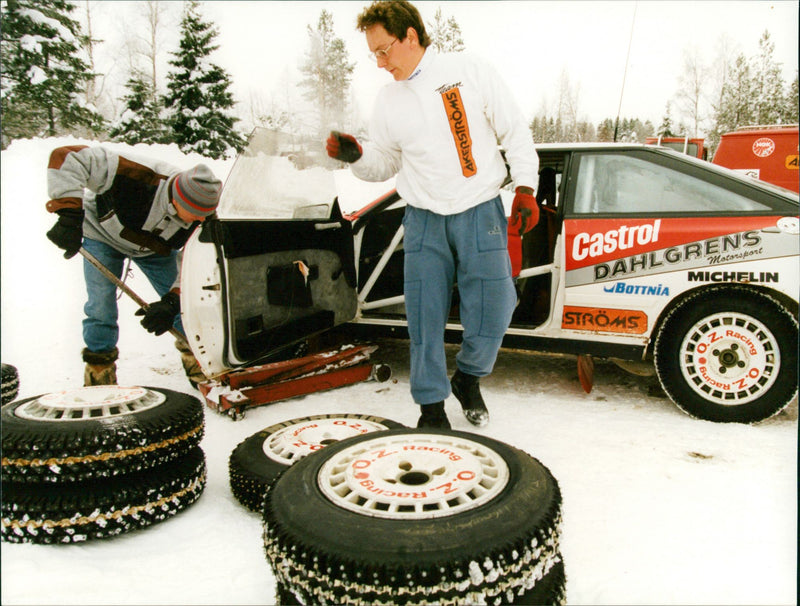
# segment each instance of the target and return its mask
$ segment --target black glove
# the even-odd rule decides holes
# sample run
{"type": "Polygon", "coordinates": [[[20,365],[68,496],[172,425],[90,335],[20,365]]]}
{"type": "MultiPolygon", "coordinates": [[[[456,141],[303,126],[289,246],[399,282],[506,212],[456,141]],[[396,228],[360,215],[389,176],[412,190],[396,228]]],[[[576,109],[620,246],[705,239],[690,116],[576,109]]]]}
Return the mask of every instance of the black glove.
{"type": "Polygon", "coordinates": [[[160,335],[168,331],[172,328],[176,316],[180,311],[180,299],[177,293],[170,291],[162,297],[160,301],[150,304],[147,309],[141,308],[135,312],[135,316],[144,316],[140,324],[149,332],[160,335]]]}
{"type": "Polygon", "coordinates": [[[361,146],[353,136],[335,131],[331,131],[330,135],[326,143],[326,150],[328,155],[332,158],[349,163],[355,162],[361,158],[363,150],[361,146]]]}
{"type": "Polygon", "coordinates": [[[57,211],[59,217],[55,225],[46,234],[49,239],[60,248],[65,250],[64,257],[68,259],[77,254],[82,244],[82,227],[84,215],[84,211],[80,209],[67,208],[57,211]]]}

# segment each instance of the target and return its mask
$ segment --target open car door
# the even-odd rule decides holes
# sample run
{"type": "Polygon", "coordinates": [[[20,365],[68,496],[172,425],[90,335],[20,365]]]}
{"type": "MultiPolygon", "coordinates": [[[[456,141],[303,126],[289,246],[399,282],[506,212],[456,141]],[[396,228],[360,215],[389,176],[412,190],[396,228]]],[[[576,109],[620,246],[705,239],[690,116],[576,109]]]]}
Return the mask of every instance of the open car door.
{"type": "Polygon", "coordinates": [[[237,159],[223,188],[217,216],[206,221],[191,237],[184,250],[181,280],[182,321],[190,345],[206,376],[214,376],[229,369],[256,364],[292,344],[355,318],[357,307],[356,283],[351,222],[342,217],[337,201],[332,165],[322,149],[313,157],[308,151],[295,151],[299,146],[287,135],[258,127],[251,135],[246,149],[237,159]]]}

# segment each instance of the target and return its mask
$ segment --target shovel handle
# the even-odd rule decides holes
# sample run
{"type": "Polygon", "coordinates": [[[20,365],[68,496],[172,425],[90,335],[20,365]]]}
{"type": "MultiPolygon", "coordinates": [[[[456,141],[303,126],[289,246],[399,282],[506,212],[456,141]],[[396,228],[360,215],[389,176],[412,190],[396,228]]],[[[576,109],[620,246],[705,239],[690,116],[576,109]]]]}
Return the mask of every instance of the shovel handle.
{"type": "MultiPolygon", "coordinates": [[[[95,257],[83,247],[80,247],[79,253],[122,291],[133,299],[139,306],[145,310],[149,309],[149,305],[129,287],[95,257]]],[[[175,338],[185,343],[187,342],[183,334],[173,327],[169,331],[175,338]]]]}

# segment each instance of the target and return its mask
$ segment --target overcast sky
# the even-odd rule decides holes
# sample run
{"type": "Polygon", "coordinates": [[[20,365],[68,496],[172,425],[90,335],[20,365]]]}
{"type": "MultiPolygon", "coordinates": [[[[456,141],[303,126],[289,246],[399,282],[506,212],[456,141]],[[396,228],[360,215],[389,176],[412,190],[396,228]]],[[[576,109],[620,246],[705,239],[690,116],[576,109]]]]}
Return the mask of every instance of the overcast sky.
{"type": "MultiPolygon", "coordinates": [[[[621,1],[560,1],[519,1],[415,2],[426,23],[431,23],[439,6],[445,18],[454,17],[460,26],[467,51],[480,55],[495,65],[514,92],[522,111],[530,118],[546,104],[552,106],[557,99],[561,74],[566,74],[577,93],[579,116],[594,123],[617,114],[630,42],[630,55],[621,108],[622,117],[637,117],[660,123],[667,101],[673,98],[682,69],[684,51],[697,51],[710,63],[716,58],[720,44],[727,44],[735,54],[756,55],[760,35],[767,29],[775,45],[775,59],[783,65],[785,80],[793,79],[798,65],[798,1],[621,1]]],[[[377,89],[392,78],[368,59],[364,35],[354,29],[357,16],[369,2],[332,1],[322,2],[224,1],[201,2],[201,14],[219,27],[218,49],[211,59],[232,74],[234,94],[241,102],[253,96],[284,102],[286,85],[300,80],[298,68],[308,47],[307,25],[315,27],[322,9],[332,12],[336,34],[344,39],[351,61],[357,61],[352,84],[360,111],[369,116],[377,89]]],[[[117,33],[132,28],[135,21],[118,19],[124,12],[122,2],[97,2],[99,27],[104,19],[113,18],[117,33]]],[[[178,45],[167,39],[163,48],[173,50],[178,45]]]]}

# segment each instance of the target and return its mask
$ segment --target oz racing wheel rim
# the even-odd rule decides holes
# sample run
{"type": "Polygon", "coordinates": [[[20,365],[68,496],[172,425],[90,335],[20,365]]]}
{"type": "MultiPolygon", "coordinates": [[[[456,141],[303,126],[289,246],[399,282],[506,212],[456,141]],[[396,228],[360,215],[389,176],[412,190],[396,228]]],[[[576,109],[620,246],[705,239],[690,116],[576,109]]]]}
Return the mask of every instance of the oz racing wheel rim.
{"type": "Polygon", "coordinates": [[[363,419],[335,418],[314,418],[303,420],[278,430],[263,442],[263,451],[266,456],[279,463],[287,466],[308,455],[329,445],[361,434],[386,430],[387,426],[363,419]]]}
{"type": "Polygon", "coordinates": [[[49,393],[24,403],[16,409],[15,415],[23,419],[33,421],[65,421],[103,420],[153,409],[167,400],[164,394],[140,386],[126,387],[114,386],[96,386],[58,392],[49,393]]]}
{"type": "Polygon", "coordinates": [[[426,519],[450,516],[479,507],[490,502],[502,492],[509,480],[509,469],[502,456],[486,445],[459,436],[420,433],[413,435],[379,436],[343,449],[321,467],[318,476],[319,489],[331,502],[340,507],[369,517],[403,520],[426,519]]]}
{"type": "Polygon", "coordinates": [[[687,333],[681,345],[681,372],[688,385],[701,397],[723,405],[738,405],[753,401],[762,396],[777,380],[780,367],[780,354],[776,337],[763,323],[746,314],[727,312],[709,316],[696,323],[687,333]]]}

